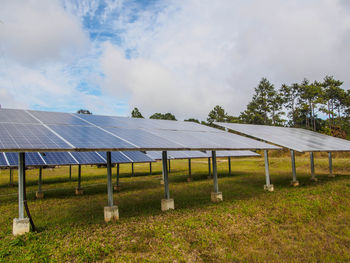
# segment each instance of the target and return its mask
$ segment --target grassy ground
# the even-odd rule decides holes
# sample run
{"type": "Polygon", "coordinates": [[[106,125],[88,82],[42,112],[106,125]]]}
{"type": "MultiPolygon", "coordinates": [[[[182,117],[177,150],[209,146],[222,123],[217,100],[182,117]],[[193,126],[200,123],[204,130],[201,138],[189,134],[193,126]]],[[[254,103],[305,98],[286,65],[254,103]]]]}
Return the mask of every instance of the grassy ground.
{"type": "Polygon", "coordinates": [[[37,170],[28,170],[27,178],[29,205],[34,221],[40,231],[16,238],[11,235],[13,218],[17,216],[17,188],[8,186],[8,171],[1,170],[0,181],[0,262],[90,262],[94,261],[117,262],[339,262],[350,261],[350,170],[348,158],[337,158],[333,160],[336,178],[328,178],[328,161],[324,155],[316,155],[315,166],[319,181],[315,183],[309,180],[309,160],[305,157],[297,157],[297,170],[300,187],[290,187],[290,161],[288,157],[270,157],[270,169],[272,182],[275,186],[275,192],[263,192],[264,179],[264,164],[262,158],[245,158],[232,160],[232,175],[227,175],[227,161],[221,160],[218,165],[219,177],[219,189],[223,192],[224,202],[217,204],[210,203],[210,193],[212,189],[212,180],[207,180],[207,162],[203,160],[193,160],[192,165],[193,182],[186,182],[187,160],[173,161],[170,177],[170,194],[175,200],[176,210],[164,213],[160,212],[160,200],[163,196],[163,186],[158,183],[161,175],[160,162],[153,165],[153,175],[148,175],[149,164],[135,164],[136,177],[130,178],[130,165],[121,165],[121,191],[114,194],[114,198],[119,207],[120,219],[117,223],[104,223],[103,208],[107,204],[106,183],[106,169],[87,166],[82,168],[82,185],[85,191],[83,196],[74,196],[74,189],[76,182],[76,168],[73,169],[73,181],[68,181],[68,167],[43,171],[45,196],[45,200],[35,200],[35,192],[37,188],[37,170]]]}

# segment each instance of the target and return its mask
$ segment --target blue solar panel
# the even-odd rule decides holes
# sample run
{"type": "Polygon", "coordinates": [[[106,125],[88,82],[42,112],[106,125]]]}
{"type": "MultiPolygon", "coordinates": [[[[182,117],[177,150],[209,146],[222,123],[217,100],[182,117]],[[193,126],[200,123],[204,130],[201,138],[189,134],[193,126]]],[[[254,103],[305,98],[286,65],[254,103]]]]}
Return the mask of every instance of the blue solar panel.
{"type": "Polygon", "coordinates": [[[139,151],[124,151],[123,153],[129,157],[134,162],[151,162],[154,160],[151,158],[145,154],[139,151]]]}
{"type": "Polygon", "coordinates": [[[105,164],[106,162],[95,152],[70,152],[79,163],[80,164],[105,164]]]}
{"type": "Polygon", "coordinates": [[[79,149],[111,149],[109,148],[118,149],[131,149],[136,148],[135,146],[122,140],[96,127],[90,126],[68,126],[48,125],[52,129],[65,139],[71,143],[75,147],[79,149]]]}
{"type": "Polygon", "coordinates": [[[18,166],[18,153],[5,153],[6,156],[8,160],[10,166],[18,166]]]}
{"type": "Polygon", "coordinates": [[[71,147],[58,137],[42,125],[14,124],[4,123],[0,123],[0,149],[11,149],[15,150],[22,149],[28,150],[33,149],[61,149],[70,149],[71,147]]]}
{"type": "Polygon", "coordinates": [[[8,166],[7,162],[3,153],[0,153],[0,166],[8,166]]]}
{"type": "Polygon", "coordinates": [[[89,125],[88,123],[78,118],[71,114],[67,113],[54,112],[36,111],[28,111],[29,113],[33,115],[42,122],[46,124],[54,124],[75,125],[89,125]]]}
{"type": "Polygon", "coordinates": [[[114,134],[134,143],[136,145],[141,148],[161,148],[166,145],[167,147],[176,148],[180,148],[183,147],[179,144],[173,142],[164,138],[158,136],[149,132],[142,130],[133,129],[129,129],[110,127],[104,127],[104,129],[114,134]]]}
{"type": "MultiPolygon", "coordinates": [[[[44,161],[42,160],[37,152],[27,152],[29,153],[25,153],[25,159],[26,165],[33,166],[41,166],[45,165],[44,161]]],[[[6,156],[9,162],[10,166],[18,166],[18,153],[5,153],[6,156]]]]}
{"type": "Polygon", "coordinates": [[[76,162],[71,155],[67,152],[43,152],[45,153],[40,153],[44,159],[48,166],[49,165],[71,165],[77,164],[76,162]]]}
{"type": "Polygon", "coordinates": [[[0,109],[0,122],[7,123],[27,123],[33,124],[38,123],[36,124],[40,123],[32,117],[26,112],[24,110],[8,109],[0,109]]]}
{"type": "MultiPolygon", "coordinates": [[[[125,152],[113,151],[115,152],[111,152],[111,159],[112,163],[129,163],[132,161],[123,153],[125,152]]],[[[107,158],[106,153],[107,152],[97,152],[105,159],[107,158]]]]}

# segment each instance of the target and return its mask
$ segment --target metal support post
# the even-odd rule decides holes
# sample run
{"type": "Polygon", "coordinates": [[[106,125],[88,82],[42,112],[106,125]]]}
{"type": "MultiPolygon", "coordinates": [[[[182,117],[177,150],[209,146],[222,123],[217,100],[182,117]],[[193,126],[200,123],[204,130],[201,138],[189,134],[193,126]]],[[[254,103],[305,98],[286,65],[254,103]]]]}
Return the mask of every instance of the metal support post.
{"type": "Polygon", "coordinates": [[[151,176],[152,174],[152,162],[150,162],[149,165],[150,171],[151,176]]]}
{"type": "Polygon", "coordinates": [[[332,158],[332,153],[330,152],[328,153],[329,165],[329,177],[335,177],[335,175],[333,173],[332,158]]]}
{"type": "Polygon", "coordinates": [[[19,153],[18,174],[18,192],[19,210],[19,219],[24,219],[24,187],[25,169],[25,154],[23,153],[19,153]]]}
{"type": "Polygon", "coordinates": [[[81,165],[78,165],[78,189],[81,189],[81,165]]]}
{"type": "Polygon", "coordinates": [[[108,206],[113,206],[113,194],[112,177],[111,159],[111,152],[107,152],[107,182],[108,200],[108,206]]]}
{"type": "Polygon", "coordinates": [[[191,166],[191,160],[189,157],[188,162],[188,176],[187,180],[188,182],[192,181],[192,177],[191,166]]]}
{"type": "Polygon", "coordinates": [[[134,163],[131,163],[132,175],[133,178],[134,176],[134,163]]]}
{"type": "Polygon", "coordinates": [[[223,193],[219,192],[218,181],[217,168],[216,155],[216,151],[212,151],[212,158],[213,174],[214,190],[211,194],[211,200],[214,202],[219,202],[223,200],[222,194],[223,193]]]}
{"type": "Polygon", "coordinates": [[[211,160],[209,156],[208,159],[208,179],[211,179],[212,176],[211,171],[211,160]]]}
{"type": "Polygon", "coordinates": [[[10,186],[13,186],[13,171],[11,167],[9,170],[9,175],[10,179],[9,177],[10,181],[10,186]]]}
{"type": "Polygon", "coordinates": [[[296,178],[296,171],[295,156],[295,151],[293,150],[291,150],[291,155],[292,169],[292,173],[293,179],[291,183],[292,186],[298,186],[299,184],[299,183],[296,178]]]}
{"type": "Polygon", "coordinates": [[[81,187],[81,166],[79,163],[78,168],[78,185],[75,190],[75,194],[78,195],[82,195],[83,193],[83,189],[81,187]]]}
{"type": "Polygon", "coordinates": [[[107,182],[108,202],[108,206],[104,207],[104,216],[105,222],[114,221],[119,219],[119,211],[117,206],[114,206],[113,201],[113,194],[112,175],[112,169],[111,152],[107,152],[107,156],[106,154],[107,160],[107,182]]]}
{"type": "Polygon", "coordinates": [[[41,194],[42,190],[42,168],[40,165],[39,169],[39,173],[38,188],[38,192],[40,192],[41,194]]]}
{"type": "Polygon", "coordinates": [[[162,151],[162,156],[163,174],[165,195],[165,199],[170,199],[170,195],[168,183],[168,176],[167,159],[167,153],[166,151],[162,151]]]}
{"type": "Polygon", "coordinates": [[[314,159],[314,155],[313,152],[310,152],[310,164],[311,176],[311,180],[316,181],[317,181],[317,178],[315,176],[314,159]]]}
{"type": "MultiPolygon", "coordinates": [[[[30,231],[30,222],[29,218],[25,218],[24,215],[24,205],[25,199],[24,201],[25,195],[24,189],[25,187],[25,153],[21,152],[18,157],[19,162],[18,163],[18,195],[19,213],[19,217],[14,219],[13,222],[13,235],[22,235],[30,231]]],[[[29,213],[29,210],[27,210],[27,213],[29,213]]],[[[34,228],[34,223],[33,226],[34,228]]]]}
{"type": "Polygon", "coordinates": [[[171,172],[171,161],[172,160],[168,159],[168,170],[170,174],[171,172]]]}
{"type": "Polygon", "coordinates": [[[274,191],[274,187],[271,183],[270,181],[269,164],[268,151],[266,150],[264,150],[264,155],[265,167],[265,171],[266,183],[264,187],[265,190],[270,191],[274,191]]]}
{"type": "Polygon", "coordinates": [[[170,199],[170,195],[168,183],[168,176],[167,157],[167,153],[166,151],[162,151],[162,167],[164,183],[164,196],[165,198],[161,200],[161,209],[162,211],[166,211],[170,209],[174,209],[174,199],[170,199]]]}
{"type": "Polygon", "coordinates": [[[228,163],[229,175],[231,175],[231,159],[232,158],[228,157],[228,163]]]}
{"type": "Polygon", "coordinates": [[[72,178],[72,167],[73,166],[69,165],[69,179],[71,182],[72,178]]]}

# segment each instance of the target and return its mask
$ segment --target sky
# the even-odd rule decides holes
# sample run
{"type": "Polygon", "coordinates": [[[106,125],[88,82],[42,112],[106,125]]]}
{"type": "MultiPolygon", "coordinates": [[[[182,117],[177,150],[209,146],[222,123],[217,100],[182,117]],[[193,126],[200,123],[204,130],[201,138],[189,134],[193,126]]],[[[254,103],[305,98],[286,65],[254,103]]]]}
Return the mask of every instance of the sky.
{"type": "Polygon", "coordinates": [[[344,81],[343,88],[348,89],[350,81],[350,1],[346,0],[175,0],[88,0],[0,0],[0,103],[3,108],[16,108],[71,112],[76,112],[79,108],[88,109],[95,114],[129,116],[132,109],[137,106],[145,118],[156,112],[171,112],[179,119],[194,118],[205,120],[210,110],[216,105],[221,105],[231,115],[237,115],[244,110],[261,78],[267,77],[278,89],[282,83],[292,84],[306,78],[313,80],[322,80],[326,74],[344,81]]]}

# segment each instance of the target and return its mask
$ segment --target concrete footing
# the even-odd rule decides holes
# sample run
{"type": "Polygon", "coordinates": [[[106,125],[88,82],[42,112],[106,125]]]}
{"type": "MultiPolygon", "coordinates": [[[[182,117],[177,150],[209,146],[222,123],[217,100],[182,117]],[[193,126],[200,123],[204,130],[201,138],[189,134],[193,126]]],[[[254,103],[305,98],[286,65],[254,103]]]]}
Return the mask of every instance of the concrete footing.
{"type": "Polygon", "coordinates": [[[84,191],[82,188],[76,188],[75,191],[75,195],[83,195],[84,191]]]}
{"type": "Polygon", "coordinates": [[[173,210],[175,209],[174,204],[174,199],[162,199],[161,202],[161,209],[162,211],[166,211],[171,209],[173,210]]]}
{"type": "Polygon", "coordinates": [[[271,185],[264,185],[264,190],[271,192],[275,191],[274,190],[274,188],[273,184],[269,184],[271,185]]]}
{"type": "Polygon", "coordinates": [[[105,222],[116,221],[119,219],[119,213],[118,206],[108,206],[104,207],[104,218],[105,222]]]}
{"type": "Polygon", "coordinates": [[[318,180],[316,177],[312,177],[309,179],[313,182],[317,182],[318,180]]]}
{"type": "Polygon", "coordinates": [[[187,181],[188,182],[192,182],[193,181],[191,177],[190,179],[188,176],[187,181]]]}
{"type": "Polygon", "coordinates": [[[26,233],[30,232],[30,223],[29,218],[25,218],[21,219],[15,218],[13,221],[13,235],[15,236],[20,235],[24,235],[26,233]]]}
{"type": "Polygon", "coordinates": [[[116,185],[113,187],[114,191],[120,191],[121,189],[121,187],[116,185]]]}
{"type": "Polygon", "coordinates": [[[291,186],[295,186],[293,187],[299,186],[299,181],[291,181],[291,186]]]}
{"type": "Polygon", "coordinates": [[[337,177],[333,174],[329,174],[328,177],[332,178],[337,177]]]}
{"type": "Polygon", "coordinates": [[[37,191],[36,194],[36,198],[39,199],[43,199],[44,197],[44,192],[40,191],[37,191]]]}
{"type": "Polygon", "coordinates": [[[211,201],[217,203],[215,202],[219,202],[223,201],[223,197],[222,192],[211,192],[211,201]]]}

